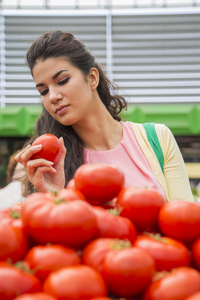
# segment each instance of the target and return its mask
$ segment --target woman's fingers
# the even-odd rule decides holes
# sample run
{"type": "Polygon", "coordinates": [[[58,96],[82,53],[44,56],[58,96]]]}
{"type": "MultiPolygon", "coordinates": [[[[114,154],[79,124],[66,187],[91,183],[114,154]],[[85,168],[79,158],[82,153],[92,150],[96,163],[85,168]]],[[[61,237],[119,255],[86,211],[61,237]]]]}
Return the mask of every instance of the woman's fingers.
{"type": "Polygon", "coordinates": [[[22,163],[25,167],[26,168],[27,163],[33,154],[34,154],[38,152],[42,149],[42,145],[38,145],[34,146],[29,145],[19,153],[17,154],[15,158],[18,162],[22,163]]]}
{"type": "Polygon", "coordinates": [[[15,157],[16,160],[20,163],[22,163],[21,157],[24,152],[31,147],[30,143],[28,146],[18,153],[15,157]]]}
{"type": "Polygon", "coordinates": [[[43,171],[42,173],[46,172],[44,170],[45,167],[48,170],[46,171],[51,171],[51,173],[55,173],[57,171],[51,166],[53,166],[53,162],[45,160],[46,159],[36,159],[34,160],[29,160],[27,163],[27,171],[30,177],[33,177],[37,169],[41,167],[42,169],[43,167],[43,171]]]}

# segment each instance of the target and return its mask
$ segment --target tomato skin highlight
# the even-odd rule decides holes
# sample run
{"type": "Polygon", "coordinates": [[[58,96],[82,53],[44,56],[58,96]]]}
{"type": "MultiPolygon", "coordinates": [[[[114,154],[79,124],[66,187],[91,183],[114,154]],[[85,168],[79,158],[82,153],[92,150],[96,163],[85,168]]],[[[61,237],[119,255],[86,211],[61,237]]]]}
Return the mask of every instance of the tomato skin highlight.
{"type": "Polygon", "coordinates": [[[161,208],[166,202],[166,199],[154,189],[129,187],[123,187],[119,193],[117,199],[117,208],[121,211],[119,215],[127,218],[131,220],[136,227],[139,232],[146,231],[157,231],[158,225],[158,215],[161,208]]]}
{"type": "Polygon", "coordinates": [[[81,191],[88,201],[93,205],[102,205],[110,201],[115,198],[121,189],[124,185],[124,174],[116,167],[111,165],[105,164],[82,164],[76,171],[74,175],[75,185],[77,189],[81,191]]]}
{"type": "Polygon", "coordinates": [[[42,292],[40,293],[28,293],[21,295],[20,296],[15,298],[14,300],[57,300],[56,298],[46,293],[42,292]]]}
{"type": "Polygon", "coordinates": [[[68,300],[75,300],[73,299],[82,300],[88,300],[96,296],[107,296],[107,289],[104,281],[99,273],[91,267],[83,265],[75,265],[77,266],[66,267],[59,270],[51,273],[46,280],[43,285],[44,291],[54,296],[59,300],[67,299],[68,300]]]}
{"type": "Polygon", "coordinates": [[[51,134],[44,134],[40,136],[32,143],[32,146],[40,145],[41,144],[42,145],[42,149],[38,152],[32,155],[31,158],[32,159],[36,159],[43,158],[54,163],[55,164],[59,161],[61,154],[61,143],[60,141],[55,135],[51,134]]]}
{"type": "Polygon", "coordinates": [[[133,246],[141,248],[147,251],[155,260],[155,268],[157,272],[164,271],[170,271],[175,268],[182,266],[187,266],[189,267],[191,263],[190,258],[190,253],[188,248],[184,244],[179,241],[172,239],[168,237],[162,237],[156,238],[156,233],[155,235],[151,234],[151,235],[144,234],[137,237],[133,244],[133,246]]]}
{"type": "Polygon", "coordinates": [[[200,291],[198,292],[193,294],[184,300],[199,300],[200,298],[200,291]]]}
{"type": "Polygon", "coordinates": [[[138,295],[144,291],[147,287],[150,282],[152,277],[155,272],[155,263],[153,257],[148,253],[144,250],[136,247],[130,247],[128,248],[124,248],[120,250],[112,250],[107,253],[103,262],[101,274],[105,281],[108,287],[110,293],[120,297],[132,297],[138,295]]]}
{"type": "Polygon", "coordinates": [[[97,228],[96,225],[96,218],[91,205],[82,200],[66,201],[65,199],[61,199],[60,200],[49,193],[35,193],[28,196],[22,208],[21,215],[27,235],[37,242],[42,244],[53,243],[65,245],[66,247],[79,248],[83,246],[95,236],[97,228]]]}
{"type": "Polygon", "coordinates": [[[162,278],[156,281],[152,282],[144,293],[141,299],[144,300],[172,300],[170,299],[179,300],[184,300],[191,295],[199,291],[200,289],[200,273],[196,270],[192,268],[188,267],[178,267],[166,275],[162,278]]]}
{"type": "Polygon", "coordinates": [[[174,202],[169,202],[164,205],[161,209],[158,216],[158,220],[160,229],[163,235],[176,239],[188,245],[194,242],[200,235],[200,204],[196,202],[180,201],[172,201],[174,202]]]}

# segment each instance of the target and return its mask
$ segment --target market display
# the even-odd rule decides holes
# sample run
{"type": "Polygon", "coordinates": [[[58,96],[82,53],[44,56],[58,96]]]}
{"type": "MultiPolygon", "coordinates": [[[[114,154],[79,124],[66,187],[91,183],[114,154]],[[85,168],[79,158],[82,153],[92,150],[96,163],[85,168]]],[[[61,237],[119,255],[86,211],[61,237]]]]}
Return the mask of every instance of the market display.
{"type": "Polygon", "coordinates": [[[199,299],[200,291],[200,203],[176,200],[169,202],[155,190],[150,188],[124,187],[124,179],[121,171],[114,167],[106,164],[98,164],[90,165],[84,164],[76,171],[73,179],[64,190],[41,193],[37,192],[29,195],[22,204],[16,205],[8,209],[0,211],[0,300],[106,300],[110,299],[137,300],[172,300],[199,299]]]}

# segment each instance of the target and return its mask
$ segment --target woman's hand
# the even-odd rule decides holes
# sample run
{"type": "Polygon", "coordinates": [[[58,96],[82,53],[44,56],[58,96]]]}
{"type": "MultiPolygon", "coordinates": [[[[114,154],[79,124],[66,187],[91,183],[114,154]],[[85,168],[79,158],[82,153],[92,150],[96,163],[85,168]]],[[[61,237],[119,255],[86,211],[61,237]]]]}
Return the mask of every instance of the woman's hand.
{"type": "Polygon", "coordinates": [[[64,161],[66,153],[66,149],[64,145],[63,138],[60,138],[62,149],[62,153],[60,158],[57,163],[53,165],[53,163],[44,159],[30,159],[32,155],[40,151],[42,147],[42,145],[33,146],[29,145],[19,153],[16,155],[15,159],[19,162],[23,164],[27,172],[27,177],[28,175],[29,180],[35,187],[39,192],[46,192],[58,190],[64,188],[65,184],[64,165],[64,161]]]}

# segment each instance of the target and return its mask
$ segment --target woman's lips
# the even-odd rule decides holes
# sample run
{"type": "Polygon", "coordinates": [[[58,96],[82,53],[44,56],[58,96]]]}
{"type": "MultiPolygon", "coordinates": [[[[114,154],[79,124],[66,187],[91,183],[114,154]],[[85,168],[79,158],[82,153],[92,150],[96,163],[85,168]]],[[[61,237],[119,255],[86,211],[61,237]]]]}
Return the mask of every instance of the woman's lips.
{"type": "Polygon", "coordinates": [[[65,113],[69,106],[70,105],[66,105],[66,106],[59,108],[56,112],[56,114],[61,115],[65,113]]]}

